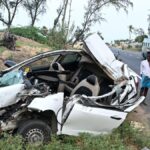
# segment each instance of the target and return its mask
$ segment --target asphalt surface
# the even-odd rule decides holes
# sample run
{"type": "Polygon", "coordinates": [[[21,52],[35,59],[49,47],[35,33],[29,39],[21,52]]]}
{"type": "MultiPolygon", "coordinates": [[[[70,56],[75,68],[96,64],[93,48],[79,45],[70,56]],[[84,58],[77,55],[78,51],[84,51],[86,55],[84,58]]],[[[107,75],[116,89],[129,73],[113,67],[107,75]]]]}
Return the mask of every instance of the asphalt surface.
{"type": "MultiPolygon", "coordinates": [[[[137,52],[124,50],[113,48],[111,48],[113,52],[115,55],[116,56],[125,63],[128,64],[129,67],[133,70],[139,75],[140,75],[140,63],[143,59],[142,54],[141,56],[141,52],[137,52]]],[[[146,98],[146,102],[148,104],[144,106],[143,104],[143,106],[141,105],[145,111],[145,112],[149,114],[150,117],[150,88],[147,96],[146,98]]]]}
{"type": "Polygon", "coordinates": [[[143,59],[140,52],[135,52],[124,50],[113,48],[112,49],[113,53],[114,51],[115,56],[119,57],[117,58],[123,61],[124,63],[128,64],[129,67],[133,70],[139,75],[140,75],[140,63],[142,60],[143,59]]]}

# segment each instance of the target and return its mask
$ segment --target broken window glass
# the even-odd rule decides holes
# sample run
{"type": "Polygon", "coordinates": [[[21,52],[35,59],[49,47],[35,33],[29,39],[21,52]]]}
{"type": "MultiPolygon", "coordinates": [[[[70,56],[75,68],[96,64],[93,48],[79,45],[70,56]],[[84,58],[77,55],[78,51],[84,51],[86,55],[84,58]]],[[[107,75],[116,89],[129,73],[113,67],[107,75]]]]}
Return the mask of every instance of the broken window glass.
{"type": "Polygon", "coordinates": [[[16,84],[23,83],[23,73],[20,69],[19,71],[12,71],[5,74],[1,77],[0,78],[0,87],[2,87],[16,84]]]}

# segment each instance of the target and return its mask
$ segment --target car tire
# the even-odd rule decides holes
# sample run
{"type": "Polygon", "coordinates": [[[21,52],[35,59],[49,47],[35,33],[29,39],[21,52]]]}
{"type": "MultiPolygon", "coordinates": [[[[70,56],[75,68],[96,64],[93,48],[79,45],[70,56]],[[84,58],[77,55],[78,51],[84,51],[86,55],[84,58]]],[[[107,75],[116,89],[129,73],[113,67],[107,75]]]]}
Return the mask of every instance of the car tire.
{"type": "Polygon", "coordinates": [[[26,121],[21,124],[20,125],[18,129],[18,134],[22,135],[22,136],[25,140],[25,142],[38,144],[39,142],[39,144],[46,143],[49,141],[50,141],[51,137],[51,129],[48,124],[47,125],[44,121],[40,120],[28,120],[26,121]]]}

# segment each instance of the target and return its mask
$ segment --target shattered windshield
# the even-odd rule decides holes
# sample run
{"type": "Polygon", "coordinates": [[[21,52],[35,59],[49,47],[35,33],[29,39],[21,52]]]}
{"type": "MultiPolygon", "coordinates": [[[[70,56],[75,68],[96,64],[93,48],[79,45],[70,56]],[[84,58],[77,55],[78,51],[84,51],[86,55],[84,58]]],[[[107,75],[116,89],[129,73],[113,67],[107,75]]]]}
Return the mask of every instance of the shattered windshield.
{"type": "Polygon", "coordinates": [[[12,71],[5,74],[1,77],[0,78],[0,87],[2,87],[16,84],[23,83],[23,74],[21,70],[17,71],[12,71]]]}

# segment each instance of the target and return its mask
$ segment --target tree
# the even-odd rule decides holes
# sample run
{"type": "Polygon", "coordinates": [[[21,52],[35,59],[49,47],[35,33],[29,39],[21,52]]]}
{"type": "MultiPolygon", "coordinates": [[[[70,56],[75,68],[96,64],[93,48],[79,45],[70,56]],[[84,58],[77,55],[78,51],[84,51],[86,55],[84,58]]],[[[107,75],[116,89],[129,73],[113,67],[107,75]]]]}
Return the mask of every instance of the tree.
{"type": "MultiPolygon", "coordinates": [[[[67,26],[66,37],[67,37],[69,33],[70,23],[71,17],[71,13],[72,9],[71,11],[72,5],[72,0],[70,0],[69,7],[69,16],[67,26]]],[[[72,27],[70,31],[72,31],[74,28],[74,24],[72,24],[72,27]]]]}
{"type": "Polygon", "coordinates": [[[34,26],[36,20],[38,20],[38,16],[44,14],[46,11],[46,0],[24,0],[23,3],[24,8],[26,9],[28,13],[31,18],[31,26],[34,26]]]}
{"type": "Polygon", "coordinates": [[[131,25],[129,25],[128,29],[129,27],[129,40],[131,40],[131,35],[134,29],[135,28],[131,25]]]}
{"type": "Polygon", "coordinates": [[[75,25],[74,27],[74,21],[71,25],[70,21],[71,23],[70,19],[71,20],[72,4],[72,0],[63,0],[63,3],[61,4],[57,10],[57,16],[54,21],[54,26],[53,24],[52,32],[56,33],[55,32],[55,31],[58,32],[58,31],[62,33],[64,36],[66,40],[67,43],[67,39],[70,43],[71,42],[73,38],[72,33],[74,29],[75,25]],[[68,15],[66,18],[66,14],[68,15]],[[60,21],[61,18],[61,23],[60,21]],[[68,14],[67,12],[68,10],[68,14]],[[57,30],[56,28],[57,26],[57,30]]]}
{"type": "Polygon", "coordinates": [[[137,36],[135,39],[135,42],[142,43],[144,39],[144,38],[148,38],[148,36],[146,35],[139,35],[141,36],[137,36]]]}
{"type": "Polygon", "coordinates": [[[134,29],[134,34],[140,36],[144,35],[145,34],[143,29],[141,28],[134,28],[133,31],[134,29]]]}
{"type": "MultiPolygon", "coordinates": [[[[69,0],[63,0],[63,4],[59,6],[59,8],[57,10],[57,14],[58,14],[55,20],[54,21],[53,30],[54,30],[59,22],[59,21],[62,16],[62,21],[61,28],[63,32],[65,28],[65,22],[66,16],[68,5],[70,6],[69,11],[69,20],[70,18],[71,9],[72,1],[73,0],[70,0],[70,2],[69,4],[69,0]]],[[[70,20],[68,22],[69,22],[70,25],[70,20]]]]}
{"type": "Polygon", "coordinates": [[[7,17],[6,19],[2,13],[0,13],[0,21],[8,27],[8,30],[11,26],[17,11],[17,9],[19,5],[23,0],[1,0],[0,3],[0,8],[5,11],[6,9],[7,17]]]}
{"type": "Polygon", "coordinates": [[[82,25],[82,27],[80,29],[80,34],[77,35],[79,36],[77,36],[75,41],[74,42],[74,43],[79,40],[82,36],[84,34],[87,32],[89,32],[91,27],[94,23],[101,23],[101,21],[105,20],[102,15],[102,11],[104,7],[113,6],[117,9],[116,10],[124,9],[127,13],[127,9],[128,7],[133,5],[133,3],[129,0],[88,0],[87,5],[85,8],[84,19],[82,25]]]}
{"type": "Polygon", "coordinates": [[[63,9],[64,7],[63,11],[64,9],[62,20],[62,30],[64,30],[65,24],[66,12],[67,12],[68,2],[70,0],[64,0],[64,2],[63,6],[64,4],[63,9]]]}
{"type": "Polygon", "coordinates": [[[57,14],[58,14],[54,21],[54,24],[52,30],[54,31],[55,30],[57,25],[59,22],[59,20],[63,11],[63,7],[61,5],[57,10],[57,14]]]}

